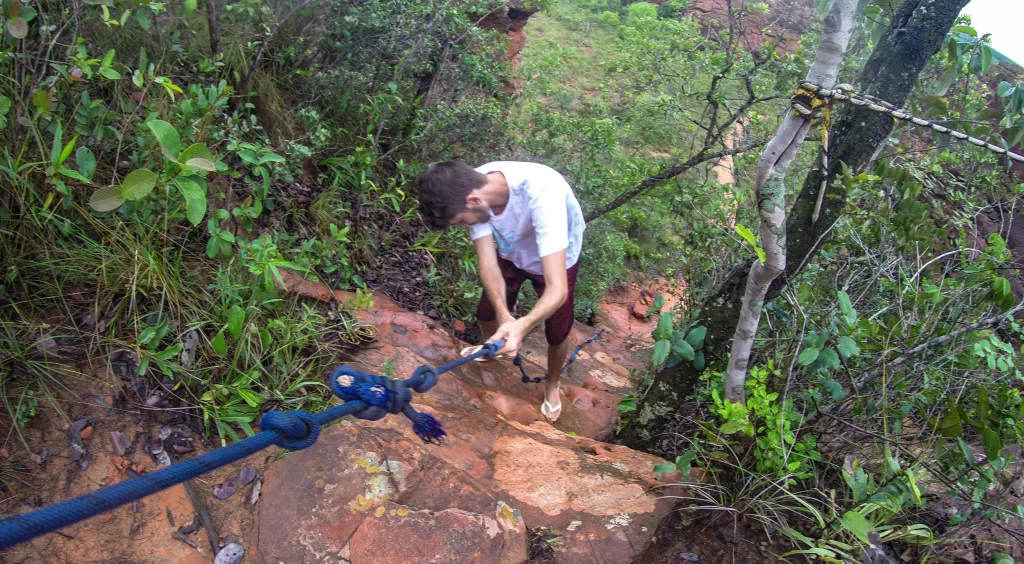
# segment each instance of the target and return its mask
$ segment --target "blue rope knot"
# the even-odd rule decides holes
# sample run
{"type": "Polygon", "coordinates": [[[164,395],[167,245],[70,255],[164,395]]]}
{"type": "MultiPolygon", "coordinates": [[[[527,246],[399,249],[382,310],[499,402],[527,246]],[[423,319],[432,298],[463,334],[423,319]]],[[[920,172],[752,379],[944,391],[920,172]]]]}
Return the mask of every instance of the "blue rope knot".
{"type": "Polygon", "coordinates": [[[390,413],[402,413],[413,422],[413,431],[426,443],[438,443],[446,434],[438,421],[431,414],[417,412],[410,404],[412,397],[412,389],[418,392],[425,392],[435,385],[438,379],[437,369],[428,366],[420,367],[409,380],[403,381],[363,372],[347,366],[341,366],[332,371],[328,383],[331,390],[338,398],[347,401],[363,401],[367,406],[353,413],[355,417],[366,420],[378,420],[390,413]]]}
{"type": "Polygon", "coordinates": [[[321,429],[320,423],[316,419],[314,415],[304,410],[295,410],[290,412],[270,411],[261,418],[260,425],[262,430],[277,432],[278,437],[274,444],[280,447],[290,450],[302,450],[314,444],[318,437],[321,429]]]}

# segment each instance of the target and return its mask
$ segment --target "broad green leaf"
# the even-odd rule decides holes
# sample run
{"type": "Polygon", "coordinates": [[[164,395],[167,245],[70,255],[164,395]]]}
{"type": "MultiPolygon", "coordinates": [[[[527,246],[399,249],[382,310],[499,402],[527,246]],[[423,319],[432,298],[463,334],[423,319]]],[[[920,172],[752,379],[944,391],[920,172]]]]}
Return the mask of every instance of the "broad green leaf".
{"type": "Polygon", "coordinates": [[[1014,561],[1012,557],[1004,553],[999,552],[991,553],[991,557],[993,564],[1014,564],[1014,561]]]}
{"type": "Polygon", "coordinates": [[[1008,82],[1002,81],[998,86],[997,93],[1000,98],[1008,96],[1014,93],[1015,87],[1008,82]]]}
{"type": "Polygon", "coordinates": [[[186,160],[186,165],[195,167],[208,172],[212,172],[216,170],[215,164],[211,161],[205,158],[197,157],[186,160]]]}
{"type": "Polygon", "coordinates": [[[207,200],[205,190],[200,185],[190,178],[179,176],[174,179],[175,184],[184,197],[186,205],[186,215],[190,222],[195,226],[200,224],[205,216],[207,207],[207,200]]]}
{"type": "Polygon", "coordinates": [[[261,344],[264,349],[266,349],[270,346],[272,342],[272,338],[269,332],[266,328],[260,328],[259,333],[261,344]]]}
{"type": "Polygon", "coordinates": [[[676,465],[670,462],[662,462],[657,464],[654,468],[654,472],[659,474],[670,473],[675,472],[677,468],[676,465]]]}
{"type": "Polygon", "coordinates": [[[951,30],[951,32],[958,33],[962,33],[968,35],[972,37],[977,38],[977,32],[974,28],[970,26],[961,25],[959,26],[954,26],[951,30]]]}
{"type": "Polygon", "coordinates": [[[819,359],[825,367],[833,370],[838,369],[841,365],[839,356],[835,350],[831,347],[822,349],[819,355],[819,359]]]}
{"type": "Polygon", "coordinates": [[[671,339],[673,334],[672,319],[672,313],[666,312],[660,315],[656,331],[656,335],[658,339],[666,340],[671,339]]]}
{"type": "Polygon", "coordinates": [[[211,341],[211,346],[218,355],[222,356],[227,356],[227,348],[223,331],[220,331],[211,341]]]}
{"type": "Polygon", "coordinates": [[[232,336],[236,339],[240,337],[245,317],[244,310],[237,305],[233,305],[230,309],[228,315],[228,329],[232,336]]]}
{"type": "Polygon", "coordinates": [[[210,161],[215,161],[215,158],[206,145],[201,143],[195,143],[184,150],[180,155],[180,160],[187,163],[190,160],[194,158],[201,158],[210,161]]]}
{"type": "Polygon", "coordinates": [[[100,68],[97,72],[102,76],[110,80],[118,80],[122,77],[119,72],[111,68],[100,68]]]}
{"type": "Polygon", "coordinates": [[[840,384],[835,380],[830,378],[823,381],[823,385],[831,397],[833,401],[841,401],[846,398],[846,393],[841,384],[840,384]]]}
{"type": "Polygon", "coordinates": [[[655,345],[652,359],[655,366],[661,365],[666,359],[671,349],[671,343],[668,341],[663,339],[657,341],[655,345]]]}
{"type": "Polygon", "coordinates": [[[162,120],[151,120],[147,124],[155,136],[165,157],[170,160],[176,162],[180,151],[180,139],[178,133],[172,125],[162,120]]]}
{"type": "Polygon", "coordinates": [[[0,94],[0,116],[4,116],[7,115],[12,106],[11,100],[6,96],[0,94]]]}
{"type": "Polygon", "coordinates": [[[698,370],[703,370],[706,364],[704,352],[702,351],[697,351],[694,358],[693,363],[694,368],[698,370]]]}
{"type": "Polygon", "coordinates": [[[152,24],[152,12],[150,8],[146,6],[141,6],[133,13],[137,21],[144,30],[149,30],[152,24]]]}
{"type": "Polygon", "coordinates": [[[76,152],[76,161],[80,174],[90,182],[91,182],[96,168],[96,160],[95,156],[89,148],[83,146],[78,148],[76,152]]]}
{"type": "Polygon", "coordinates": [[[855,357],[860,354],[860,349],[856,342],[852,338],[845,336],[838,337],[837,348],[843,359],[846,359],[851,357],[855,357]]]}
{"type": "Polygon", "coordinates": [[[697,454],[695,450],[689,450],[682,455],[676,457],[675,464],[677,470],[685,476],[690,474],[692,463],[696,458],[697,454]]]}
{"type": "Polygon", "coordinates": [[[985,449],[986,455],[990,462],[997,460],[1000,456],[1003,447],[1003,443],[998,433],[990,427],[986,427],[983,432],[982,437],[982,443],[985,449]]]}
{"type": "Polygon", "coordinates": [[[818,357],[820,353],[820,350],[815,348],[808,348],[801,352],[798,358],[798,363],[802,366],[807,366],[814,362],[818,357]]]}
{"type": "Polygon", "coordinates": [[[983,73],[982,69],[983,65],[980,55],[976,53],[971,56],[968,67],[968,71],[972,74],[977,75],[983,73]]]}
{"type": "Polygon", "coordinates": [[[7,30],[11,35],[17,39],[24,39],[28,33],[28,23],[23,17],[18,17],[7,20],[7,30]]]}
{"type": "Polygon", "coordinates": [[[38,88],[33,91],[32,98],[32,104],[36,109],[45,114],[49,112],[51,107],[51,96],[47,91],[41,88],[38,88]]]}
{"type": "Polygon", "coordinates": [[[950,65],[941,76],[939,80],[935,82],[931,90],[935,94],[939,96],[945,96],[950,87],[957,77],[958,73],[958,65],[950,65]]]}
{"type": "Polygon", "coordinates": [[[90,198],[89,205],[95,210],[101,212],[109,212],[117,209],[124,203],[125,199],[122,194],[120,186],[109,186],[96,190],[90,198]]]}
{"type": "Polygon", "coordinates": [[[705,326],[698,326],[691,329],[686,336],[685,341],[689,343],[694,350],[697,351],[703,348],[707,329],[705,326]]]}
{"type": "Polygon", "coordinates": [[[146,169],[139,169],[133,171],[126,176],[122,183],[122,196],[129,200],[137,200],[148,195],[154,188],[158,179],[156,174],[146,169]]]}
{"type": "Polygon", "coordinates": [[[135,86],[141,89],[144,85],[144,79],[142,71],[140,69],[136,69],[132,74],[132,81],[135,86]]]}
{"type": "Polygon", "coordinates": [[[247,164],[256,164],[256,156],[254,152],[248,149],[243,148],[237,151],[238,156],[247,164]]]}
{"type": "Polygon", "coordinates": [[[207,245],[206,252],[208,258],[213,259],[218,255],[220,247],[220,239],[216,237],[211,236],[209,240],[207,245]]]}
{"type": "Polygon", "coordinates": [[[184,6],[185,8],[186,14],[190,14],[197,9],[197,0],[185,0],[184,6]]]}
{"type": "Polygon", "coordinates": [[[237,391],[244,401],[252,407],[257,407],[262,404],[265,400],[262,396],[248,389],[243,388],[237,389],[237,391]]]}
{"type": "Polygon", "coordinates": [[[752,246],[761,264],[766,264],[766,255],[763,249],[760,247],[756,238],[750,230],[741,224],[737,223],[734,228],[736,232],[752,246]]]}
{"type": "Polygon", "coordinates": [[[669,355],[665,363],[665,368],[671,368],[677,365],[682,362],[683,358],[677,354],[673,350],[669,355]]]}
{"type": "Polygon", "coordinates": [[[857,314],[853,307],[848,294],[844,291],[839,291],[838,298],[840,310],[847,324],[851,325],[855,323],[857,319],[857,314]]]}
{"type": "Polygon", "coordinates": [[[981,73],[987,73],[991,66],[993,62],[993,53],[992,48],[987,45],[983,44],[980,49],[981,63],[982,67],[981,69],[981,73]]]}
{"type": "Polygon", "coordinates": [[[621,399],[617,404],[620,413],[631,413],[636,411],[637,405],[636,398],[630,395],[621,399]]]}
{"type": "Polygon", "coordinates": [[[847,511],[839,519],[844,528],[852,533],[862,542],[866,544],[871,544],[868,538],[868,534],[874,530],[873,525],[862,515],[855,511],[847,511]]]}
{"type": "Polygon", "coordinates": [[[272,162],[279,163],[283,163],[287,160],[283,157],[274,153],[269,153],[260,157],[257,163],[259,165],[272,162]]]}
{"type": "Polygon", "coordinates": [[[113,61],[115,54],[115,49],[110,49],[105,55],[101,63],[101,68],[106,68],[110,67],[113,61]]]}
{"type": "Polygon", "coordinates": [[[672,344],[672,352],[673,352],[686,360],[691,361],[695,359],[695,352],[689,343],[681,337],[681,334],[677,334],[676,338],[673,339],[672,344]]]}

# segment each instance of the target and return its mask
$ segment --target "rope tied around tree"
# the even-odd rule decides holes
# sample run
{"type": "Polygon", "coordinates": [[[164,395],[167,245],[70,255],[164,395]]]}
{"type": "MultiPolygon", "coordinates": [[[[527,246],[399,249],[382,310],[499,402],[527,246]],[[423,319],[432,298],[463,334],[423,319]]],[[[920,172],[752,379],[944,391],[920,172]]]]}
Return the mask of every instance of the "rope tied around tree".
{"type": "Polygon", "coordinates": [[[336,367],[328,379],[330,390],[345,403],[314,414],[303,410],[267,412],[260,420],[261,432],[240,441],[164,468],[90,493],[24,514],[0,520],[0,550],[78,522],[230,464],[274,445],[290,450],[300,450],[312,446],[318,438],[323,427],[347,415],[366,420],[378,420],[389,414],[403,413],[413,424],[413,431],[426,443],[439,444],[446,434],[439,422],[430,414],[419,412],[412,407],[413,392],[424,393],[437,384],[440,375],[481,357],[492,359],[505,341],[483,345],[479,351],[435,368],[429,365],[421,366],[405,381],[367,373],[347,366],[336,367]]]}
{"type": "Polygon", "coordinates": [[[1024,156],[967,134],[918,117],[883,100],[856,92],[850,84],[840,84],[831,89],[826,88],[807,81],[801,81],[791,101],[794,115],[810,119],[819,116],[822,108],[828,108],[833,101],[840,101],[888,115],[899,121],[911,122],[915,125],[929,128],[939,133],[961,141],[966,141],[972,144],[1008,158],[1019,163],[1024,163],[1024,156]]]}

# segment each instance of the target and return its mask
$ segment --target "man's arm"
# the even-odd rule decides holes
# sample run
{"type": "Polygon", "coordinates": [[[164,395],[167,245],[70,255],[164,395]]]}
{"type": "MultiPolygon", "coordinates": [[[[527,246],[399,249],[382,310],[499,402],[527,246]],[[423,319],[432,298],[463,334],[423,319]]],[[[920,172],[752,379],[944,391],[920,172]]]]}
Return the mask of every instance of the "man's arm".
{"type": "MultiPolygon", "coordinates": [[[[512,355],[516,354],[521,346],[524,338],[535,326],[544,321],[552,315],[564,304],[568,294],[566,259],[566,249],[563,250],[541,257],[542,269],[545,280],[545,289],[543,294],[529,313],[518,320],[514,320],[509,315],[509,321],[503,323],[488,342],[493,342],[503,338],[507,341],[499,353],[512,355]]],[[[483,266],[481,262],[481,273],[483,273],[483,266]]]]}
{"type": "Polygon", "coordinates": [[[506,300],[506,286],[498,264],[493,234],[473,240],[474,245],[478,258],[479,273],[485,294],[496,312],[496,320],[499,324],[503,324],[513,319],[507,307],[506,300]]]}

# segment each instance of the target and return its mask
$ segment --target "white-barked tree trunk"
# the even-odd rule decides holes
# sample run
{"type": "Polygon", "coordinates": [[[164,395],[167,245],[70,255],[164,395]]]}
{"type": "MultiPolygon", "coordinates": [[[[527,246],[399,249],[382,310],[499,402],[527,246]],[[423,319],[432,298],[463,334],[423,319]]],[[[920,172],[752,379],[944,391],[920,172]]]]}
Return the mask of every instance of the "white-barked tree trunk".
{"type": "MultiPolygon", "coordinates": [[[[774,137],[763,150],[755,172],[755,199],[760,218],[759,230],[760,242],[766,257],[764,261],[755,261],[748,277],[726,375],[726,397],[732,402],[744,402],[747,370],[754,339],[757,333],[765,296],[772,281],[786,270],[786,228],[785,175],[811,125],[811,117],[790,109],[774,137]]],[[[824,21],[822,38],[813,62],[806,76],[807,81],[831,90],[835,84],[844,54],[854,29],[858,0],[834,0],[824,21]]]]}

